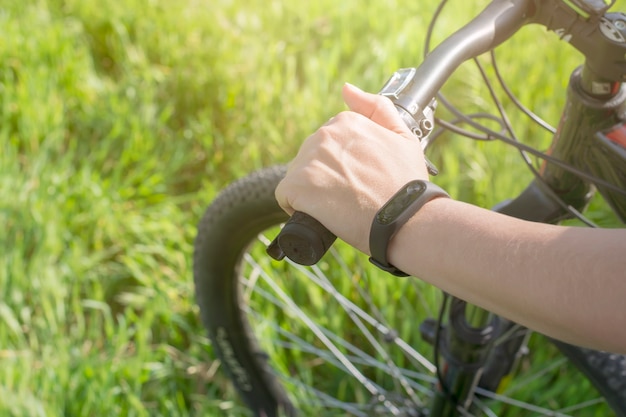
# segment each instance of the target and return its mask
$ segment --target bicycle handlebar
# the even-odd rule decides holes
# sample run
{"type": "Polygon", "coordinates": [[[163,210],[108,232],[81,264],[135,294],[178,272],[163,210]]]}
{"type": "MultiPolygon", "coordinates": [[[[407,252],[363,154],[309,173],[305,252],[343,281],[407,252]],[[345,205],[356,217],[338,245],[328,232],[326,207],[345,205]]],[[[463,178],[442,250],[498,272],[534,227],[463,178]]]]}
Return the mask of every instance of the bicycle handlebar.
{"type": "Polygon", "coordinates": [[[466,61],[489,51],[508,39],[522,27],[530,14],[533,0],[495,0],[490,3],[480,14],[463,27],[446,39],[425,57],[424,61],[416,69],[414,79],[419,80],[406,88],[398,98],[396,104],[413,114],[416,107],[423,110],[436,95],[443,85],[457,68],[466,61]]]}
{"type": "MultiPolygon", "coordinates": [[[[546,8],[539,12],[540,3],[535,0],[493,0],[483,11],[464,26],[447,38],[431,52],[427,55],[421,65],[411,70],[411,76],[391,94],[383,88],[382,94],[390,98],[411,130],[422,140],[420,127],[427,113],[439,90],[457,68],[466,61],[489,51],[508,39],[527,23],[541,23],[554,30],[544,19],[554,9],[546,8]]],[[[303,212],[296,212],[269,246],[267,252],[273,259],[282,260],[285,256],[298,264],[311,265],[317,263],[337,238],[318,221],[303,212]]],[[[554,24],[551,16],[548,23],[554,24]]]]}

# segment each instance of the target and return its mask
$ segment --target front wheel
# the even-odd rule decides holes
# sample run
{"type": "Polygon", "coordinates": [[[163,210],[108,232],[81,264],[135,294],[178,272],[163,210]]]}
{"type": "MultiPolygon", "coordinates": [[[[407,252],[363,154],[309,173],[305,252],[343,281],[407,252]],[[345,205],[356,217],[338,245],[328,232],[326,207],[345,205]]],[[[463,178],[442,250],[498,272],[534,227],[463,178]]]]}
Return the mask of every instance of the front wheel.
{"type": "MultiPolygon", "coordinates": [[[[415,278],[399,278],[386,274],[374,267],[360,253],[339,241],[316,266],[308,267],[272,260],[264,251],[287,217],[274,200],[274,190],[286,171],[283,167],[273,167],[250,175],[226,188],[209,207],[199,225],[194,254],[194,279],[202,320],[224,369],[255,416],[321,415],[326,416],[427,416],[437,378],[432,345],[420,335],[420,324],[436,317],[442,302],[441,291],[415,278]]],[[[480,389],[470,408],[458,415],[512,416],[539,415],[611,415],[607,401],[599,395],[587,378],[541,336],[534,334],[529,343],[531,351],[518,362],[515,378],[505,378],[495,393],[480,389]]],[[[623,358],[567,347],[571,356],[580,356],[574,363],[585,372],[600,365],[607,378],[591,377],[593,382],[608,390],[603,392],[620,414],[626,413],[624,390],[626,363],[623,358]]]]}

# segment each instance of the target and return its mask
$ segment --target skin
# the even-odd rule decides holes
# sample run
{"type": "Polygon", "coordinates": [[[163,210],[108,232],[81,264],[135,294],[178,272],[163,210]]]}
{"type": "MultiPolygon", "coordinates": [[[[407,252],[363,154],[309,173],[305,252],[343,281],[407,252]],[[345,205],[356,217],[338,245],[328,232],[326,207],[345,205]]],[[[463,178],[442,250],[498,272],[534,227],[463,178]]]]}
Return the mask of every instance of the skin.
{"type": "MultiPolygon", "coordinates": [[[[540,332],[570,343],[618,353],[626,353],[626,286],[626,229],[594,229],[548,225],[520,220],[448,198],[437,198],[429,202],[400,229],[390,242],[388,258],[393,265],[452,294],[540,332]]],[[[276,198],[283,209],[290,214],[297,210],[312,215],[339,237],[364,253],[369,254],[369,231],[374,214],[401,186],[414,179],[429,180],[420,143],[407,129],[390,101],[382,96],[366,93],[347,83],[343,89],[343,97],[350,110],[338,114],[307,139],[290,165],[286,177],[277,187],[276,198]]]]}

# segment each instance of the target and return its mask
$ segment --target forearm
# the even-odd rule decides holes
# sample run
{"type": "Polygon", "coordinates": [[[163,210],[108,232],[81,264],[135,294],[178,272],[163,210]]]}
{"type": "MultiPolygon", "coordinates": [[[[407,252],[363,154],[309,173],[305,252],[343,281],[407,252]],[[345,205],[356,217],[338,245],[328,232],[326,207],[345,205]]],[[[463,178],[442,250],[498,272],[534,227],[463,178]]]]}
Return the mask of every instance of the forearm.
{"type": "Polygon", "coordinates": [[[626,258],[623,253],[626,242],[626,230],[596,230],[547,225],[522,221],[449,199],[437,199],[430,202],[407,223],[391,241],[389,253],[390,261],[399,268],[466,300],[481,306],[528,327],[563,340],[607,350],[626,352],[626,273],[626,258]]]}
{"type": "MultiPolygon", "coordinates": [[[[626,255],[626,229],[606,230],[554,226],[518,220],[447,198],[439,198],[428,203],[404,225],[390,243],[388,257],[392,264],[457,296],[534,329],[563,340],[607,350],[626,352],[626,255]]],[[[299,209],[311,215],[344,240],[364,252],[368,251],[370,225],[378,209],[403,185],[411,180],[429,178],[424,164],[418,163],[422,155],[421,145],[407,128],[393,104],[382,96],[365,93],[347,84],[342,91],[351,111],[337,115],[306,140],[276,192],[278,203],[289,213],[299,209]]]]}

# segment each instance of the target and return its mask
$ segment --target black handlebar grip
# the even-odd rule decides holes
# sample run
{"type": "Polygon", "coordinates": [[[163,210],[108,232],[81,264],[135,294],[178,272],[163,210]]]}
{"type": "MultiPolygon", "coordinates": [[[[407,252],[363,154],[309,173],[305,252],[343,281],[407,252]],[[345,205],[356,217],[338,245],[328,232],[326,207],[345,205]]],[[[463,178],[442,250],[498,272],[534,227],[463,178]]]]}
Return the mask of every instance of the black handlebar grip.
{"type": "Polygon", "coordinates": [[[303,265],[312,265],[318,262],[335,241],[337,237],[314,218],[302,212],[295,212],[276,237],[267,248],[267,253],[273,258],[277,260],[282,260],[285,256],[296,263],[303,265]]]}

